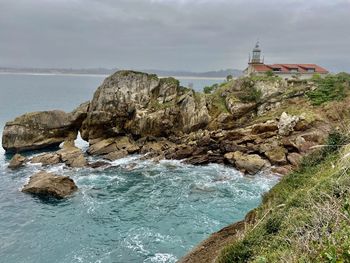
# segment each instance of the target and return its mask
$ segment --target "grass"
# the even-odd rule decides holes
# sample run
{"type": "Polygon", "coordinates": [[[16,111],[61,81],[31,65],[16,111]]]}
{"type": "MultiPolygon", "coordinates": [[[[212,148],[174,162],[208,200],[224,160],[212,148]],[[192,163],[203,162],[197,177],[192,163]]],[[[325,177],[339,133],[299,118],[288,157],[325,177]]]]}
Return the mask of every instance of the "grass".
{"type": "Polygon", "coordinates": [[[263,203],[254,211],[255,217],[254,222],[247,224],[245,230],[237,236],[236,241],[223,249],[217,261],[221,263],[234,262],[350,262],[350,147],[345,145],[349,143],[348,137],[336,132],[330,134],[326,147],[320,149],[304,160],[299,170],[282,178],[280,182],[263,197],[263,203]]]}

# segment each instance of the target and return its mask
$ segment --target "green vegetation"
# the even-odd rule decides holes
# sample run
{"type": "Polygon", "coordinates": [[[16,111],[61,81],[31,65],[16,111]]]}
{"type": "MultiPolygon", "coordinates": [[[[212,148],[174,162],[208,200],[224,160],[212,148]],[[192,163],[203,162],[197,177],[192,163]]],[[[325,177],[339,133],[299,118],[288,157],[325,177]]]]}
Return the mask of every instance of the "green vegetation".
{"type": "Polygon", "coordinates": [[[180,85],[180,84],[179,80],[176,79],[172,77],[169,77],[165,78],[161,78],[160,80],[160,84],[166,84],[166,85],[179,87],[180,85]]]}
{"type": "Polygon", "coordinates": [[[220,86],[217,84],[213,84],[212,86],[208,86],[204,87],[204,93],[206,94],[210,94],[220,86]]]}
{"type": "Polygon", "coordinates": [[[272,70],[270,70],[265,73],[267,77],[271,77],[275,75],[274,74],[272,70]]]}
{"type": "Polygon", "coordinates": [[[318,87],[313,91],[307,93],[308,98],[310,99],[313,105],[320,105],[327,102],[337,100],[341,100],[346,97],[346,95],[349,89],[350,83],[350,74],[344,73],[338,73],[340,74],[326,76],[325,79],[319,76],[321,75],[315,74],[312,79],[318,87]]]}
{"type": "Polygon", "coordinates": [[[232,75],[228,75],[226,78],[227,83],[228,82],[232,80],[233,80],[233,76],[232,75]]]}
{"type": "Polygon", "coordinates": [[[241,92],[236,96],[243,102],[258,102],[261,100],[262,94],[261,90],[260,90],[255,87],[255,81],[250,78],[244,78],[242,84],[242,92],[241,92]]]}
{"type": "Polygon", "coordinates": [[[255,219],[246,225],[245,230],[237,235],[234,243],[225,247],[217,261],[221,263],[234,262],[350,262],[350,152],[349,137],[339,132],[334,132],[329,135],[327,145],[303,160],[299,170],[285,177],[269,192],[264,196],[262,205],[253,211],[255,219]]]}

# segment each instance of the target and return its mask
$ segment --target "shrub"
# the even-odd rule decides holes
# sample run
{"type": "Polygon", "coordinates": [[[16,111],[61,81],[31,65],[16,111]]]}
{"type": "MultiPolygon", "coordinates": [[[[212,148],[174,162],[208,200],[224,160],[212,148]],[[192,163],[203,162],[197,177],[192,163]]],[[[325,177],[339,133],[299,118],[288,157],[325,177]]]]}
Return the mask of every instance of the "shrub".
{"type": "Polygon", "coordinates": [[[213,84],[212,86],[208,86],[204,87],[204,93],[209,94],[211,94],[216,88],[217,90],[218,84],[213,84]]]}
{"type": "Polygon", "coordinates": [[[271,77],[275,75],[274,74],[272,70],[270,70],[265,73],[267,77],[271,77]]]}
{"type": "Polygon", "coordinates": [[[262,96],[262,91],[253,86],[248,86],[244,91],[244,92],[238,95],[238,98],[243,102],[258,102],[261,100],[262,96]]]}
{"type": "Polygon", "coordinates": [[[319,75],[315,74],[312,79],[316,83],[317,87],[316,90],[308,92],[307,95],[311,101],[313,105],[320,105],[326,102],[343,99],[346,95],[345,87],[349,87],[350,79],[350,75],[346,73],[338,73],[340,74],[326,76],[325,78],[321,78],[319,75]]]}

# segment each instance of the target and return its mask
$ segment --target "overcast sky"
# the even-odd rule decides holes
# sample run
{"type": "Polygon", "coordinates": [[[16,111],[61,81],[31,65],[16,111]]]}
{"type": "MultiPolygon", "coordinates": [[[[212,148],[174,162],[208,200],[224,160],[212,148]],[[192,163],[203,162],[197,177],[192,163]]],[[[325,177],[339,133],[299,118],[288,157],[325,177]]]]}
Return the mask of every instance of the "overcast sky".
{"type": "Polygon", "coordinates": [[[62,67],[85,68],[94,67],[148,69],[160,69],[202,71],[229,68],[243,69],[247,63],[248,55],[258,38],[265,56],[265,63],[317,63],[333,71],[350,71],[350,0],[275,0],[106,0],[0,0],[0,66],[33,67],[62,67]]]}

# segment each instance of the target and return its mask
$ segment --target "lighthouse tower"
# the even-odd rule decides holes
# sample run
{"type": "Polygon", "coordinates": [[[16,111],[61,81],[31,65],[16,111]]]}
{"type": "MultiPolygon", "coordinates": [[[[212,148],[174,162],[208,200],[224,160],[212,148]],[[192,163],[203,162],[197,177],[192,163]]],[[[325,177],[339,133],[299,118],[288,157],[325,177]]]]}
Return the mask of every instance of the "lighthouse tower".
{"type": "Polygon", "coordinates": [[[263,64],[263,61],[261,59],[261,50],[259,44],[259,42],[257,42],[252,52],[252,58],[249,57],[249,64],[263,64]]]}

